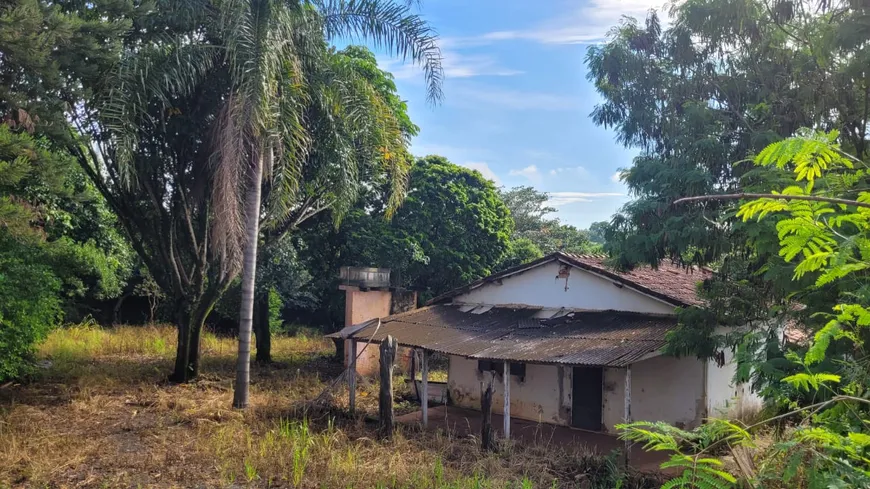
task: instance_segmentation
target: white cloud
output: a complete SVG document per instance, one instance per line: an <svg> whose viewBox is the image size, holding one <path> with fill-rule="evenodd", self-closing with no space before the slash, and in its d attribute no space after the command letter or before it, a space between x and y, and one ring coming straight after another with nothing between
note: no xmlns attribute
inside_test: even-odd
<svg viewBox="0 0 870 489"><path fill-rule="evenodd" d="M541 179L541 175L536 165L530 165L526 167L518 170L517 169L513 169L509 171L509 175L514 176L522 176L534 182L539 182Z"/></svg>
<svg viewBox="0 0 870 489"><path fill-rule="evenodd" d="M611 182L619 184L622 183L621 180L621 171L616 171L610 178Z"/></svg>
<svg viewBox="0 0 870 489"><path fill-rule="evenodd" d="M600 198L613 197L622 197L624 194L612 192L549 192L549 196L550 198L547 203L548 205L556 207L579 202L591 202Z"/></svg>
<svg viewBox="0 0 870 489"><path fill-rule="evenodd" d="M582 166L577 166L573 167L561 167L550 170L550 175L561 175L565 176L572 175L580 177L585 177L589 176L589 171Z"/></svg>
<svg viewBox="0 0 870 489"><path fill-rule="evenodd" d="M652 8L659 10L662 21L668 20L664 8L664 0L592 0L587 4L577 9L528 29L496 31L477 36L454 41L454 44L479 45L508 40L524 40L547 44L584 44L601 42L606 39L608 31L619 23L623 16L635 17L640 23L645 19L647 11Z"/></svg>
<svg viewBox="0 0 870 489"><path fill-rule="evenodd" d="M528 92L492 87L475 87L465 85L452 89L448 101L460 103L465 106L470 102L477 102L492 105L502 109L525 110L575 111L581 108L581 100L575 96L562 95L540 92Z"/></svg>
<svg viewBox="0 0 870 489"><path fill-rule="evenodd" d="M478 171L486 178L494 182L498 186L502 185L500 179L496 173L492 170L486 162L465 162L460 165L470 169Z"/></svg>
<svg viewBox="0 0 870 489"><path fill-rule="evenodd" d="M523 71L508 68L501 65L494 57L483 54L464 54L455 49L463 45L455 38L443 38L438 41L442 56L442 67L446 78L467 78L481 76L511 76L523 74ZM377 62L381 68L392 73L396 79L422 79L422 70L420 66L408 61L404 62L400 59L384 57L378 57Z"/></svg>

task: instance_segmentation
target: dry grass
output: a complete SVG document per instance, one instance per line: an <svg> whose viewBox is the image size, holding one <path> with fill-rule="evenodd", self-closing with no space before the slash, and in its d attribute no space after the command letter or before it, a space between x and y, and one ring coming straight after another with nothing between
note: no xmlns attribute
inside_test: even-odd
<svg viewBox="0 0 870 489"><path fill-rule="evenodd" d="M332 344L314 337L275 337L272 350L278 366L253 368L252 407L243 413L230 409L236 341L207 335L203 340L204 373L196 383L172 386L163 382L171 367L175 344L175 330L166 326L102 328L85 325L55 331L40 348L46 367L28 384L0 388L0 487L407 487L412 488L481 487L571 487L581 479L585 488L606 480L590 471L609 471L602 458L535 447L514 448L500 455L481 455L474 440L458 438L444 433L423 433L405 426L392 441L379 441L364 417L348 418L341 413L346 400L340 396L329 399L333 409L305 410L301 401L315 398L342 368L330 359ZM375 395L360 397L363 409L374 409ZM622 487L639 487L639 477Z"/></svg>

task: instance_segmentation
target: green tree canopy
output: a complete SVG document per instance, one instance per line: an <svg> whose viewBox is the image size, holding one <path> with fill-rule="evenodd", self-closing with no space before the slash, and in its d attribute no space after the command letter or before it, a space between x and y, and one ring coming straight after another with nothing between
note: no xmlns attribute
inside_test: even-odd
<svg viewBox="0 0 870 489"><path fill-rule="evenodd" d="M505 262L498 268L505 268L533 257L537 257L559 251L582 254L597 251L597 247L590 241L586 232L571 225L563 224L557 217L552 216L557 212L556 208L548 205L549 195L530 186L521 186L506 190L500 190L500 196L508 208L515 225L512 237L511 251Z"/></svg>
<svg viewBox="0 0 870 489"><path fill-rule="evenodd" d="M680 197L775 188L790 177L778 170L741 163L776 141L789 136L801 127L842 128L842 144L862 160L867 157L868 85L866 33L864 7L848 2L768 2L760 0L687 0L671 9L671 22L664 29L654 11L642 23L629 18L614 28L607 42L588 50L589 77L604 100L591 113L596 124L615 129L618 141L640 152L622 177L635 199L624 206L607 227L605 247L618 267L670 259L686 264L712 265L719 272L701 291L709 300L707 309L687 309L680 318L686 329L674 336L672 353L707 355L742 342L742 334L713 335L716 325L750 326L763 332L774 359L779 355L772 332L791 316L810 326L820 321L812 314L826 309L832 298L828 289L803 290L804 283L791 281L794 265L780 257L774 218L758 222L737 222L728 220L735 210L725 200L673 206ZM793 307L796 300L807 307Z"/></svg>
<svg viewBox="0 0 870 489"><path fill-rule="evenodd" d="M62 319L75 320L80 318L82 301L106 299L119 295L132 265L130 253L114 229L114 222L101 205L99 197L87 183L66 153L52 151L46 140L36 139L23 130L14 131L9 124L0 123L0 358L0 380L22 375L34 344Z"/></svg>
<svg viewBox="0 0 870 489"><path fill-rule="evenodd" d="M493 184L478 173L451 163L441 156L428 156L417 160L411 169L406 201L390 219L386 218L386 193L376 189L366 193L337 229L327 214L315 219L303 230L304 249L300 253L314 278L313 287L318 293L323 309L331 314L314 319L332 325L342 324L343 293L338 291L336 272L340 266L374 266L390 268L396 285L416 289L423 300L492 273L509 249L513 223Z"/></svg>

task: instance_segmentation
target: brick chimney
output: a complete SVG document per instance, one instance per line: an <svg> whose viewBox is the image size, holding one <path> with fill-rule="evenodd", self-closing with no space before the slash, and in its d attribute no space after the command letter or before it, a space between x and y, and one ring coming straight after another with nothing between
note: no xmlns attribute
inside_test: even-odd
<svg viewBox="0 0 870 489"><path fill-rule="evenodd" d="M417 292L390 287L390 270L381 268L351 267L341 267L339 289L345 291L345 326L355 325L371 319L381 318L416 308ZM359 340L357 347L357 374L368 376L377 375L379 358L377 344L372 344L365 348L365 341ZM406 364L410 359L410 349L400 348L400 364ZM349 365L349 339L345 344L345 366Z"/></svg>

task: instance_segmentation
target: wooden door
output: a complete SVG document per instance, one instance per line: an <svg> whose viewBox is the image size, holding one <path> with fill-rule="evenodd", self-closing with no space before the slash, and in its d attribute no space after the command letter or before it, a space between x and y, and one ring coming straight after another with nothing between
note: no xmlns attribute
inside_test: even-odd
<svg viewBox="0 0 870 489"><path fill-rule="evenodd" d="M594 367L574 367L572 381L572 426L578 428L597 431L601 431L602 409L603 369Z"/></svg>

